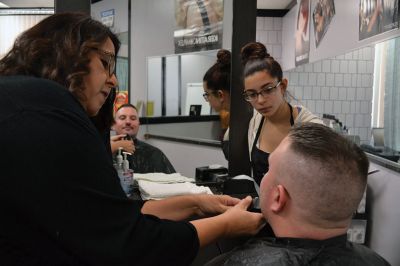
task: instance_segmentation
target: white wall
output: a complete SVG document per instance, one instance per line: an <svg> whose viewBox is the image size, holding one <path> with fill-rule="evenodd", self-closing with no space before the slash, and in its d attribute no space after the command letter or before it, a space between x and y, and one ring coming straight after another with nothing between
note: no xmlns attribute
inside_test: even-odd
<svg viewBox="0 0 400 266"><path fill-rule="evenodd" d="M131 87L130 101L135 104L138 100L147 101L146 89L147 84L146 81L146 58L149 56L168 55L174 52L173 32L174 30L174 0L132 0L131 3Z"/></svg>
<svg viewBox="0 0 400 266"><path fill-rule="evenodd" d="M284 20L280 17L257 17L256 32L256 41L263 43L267 48L268 53L273 57L276 61L281 62L282 58L282 22Z"/></svg>
<svg viewBox="0 0 400 266"><path fill-rule="evenodd" d="M400 173L391 170L371 162L370 171L377 169L381 171L369 176L368 181L369 188L367 198L371 203L369 218L370 236L370 241L369 246L387 260L394 266L396 265L400 265L400 255L399 251L400 235L400 210L398 207L398 203L400 200L399 192L400 184Z"/></svg>
<svg viewBox="0 0 400 266"><path fill-rule="evenodd" d="M147 61L149 73L146 71L148 79L147 83L148 89L146 93L147 98L146 103L147 104L147 101L153 101L153 116L161 116L161 100L162 94L161 96L162 77L161 78L162 70L162 65L161 58L157 57L152 57ZM147 115L147 111L141 111ZM147 109L147 105L145 106ZM139 114L141 116L143 115Z"/></svg>
<svg viewBox="0 0 400 266"><path fill-rule="evenodd" d="M338 0L334 1L336 13L334 16L324 37L320 43L318 49L316 49L314 36L313 23L310 23L310 59L309 57L310 62L314 62L320 60L343 54L356 49L396 36L400 36L400 30L395 30L386 32L361 41L357 40L359 39L358 28L359 0ZM288 70L295 67L294 58L295 45L294 38L295 25L297 20L297 6L294 6L283 18L282 50L284 51L281 64L284 70ZM311 1L310 19L312 17L312 13L316 4L316 1Z"/></svg>
<svg viewBox="0 0 400 266"><path fill-rule="evenodd" d="M288 78L288 90L300 103L305 106L312 112L320 117L324 114L332 114L342 122L350 130L350 134L360 136L361 143L369 143L371 136L371 123L373 87L374 59L374 47L368 46L342 55L316 62L303 65L284 73L284 76Z"/></svg>

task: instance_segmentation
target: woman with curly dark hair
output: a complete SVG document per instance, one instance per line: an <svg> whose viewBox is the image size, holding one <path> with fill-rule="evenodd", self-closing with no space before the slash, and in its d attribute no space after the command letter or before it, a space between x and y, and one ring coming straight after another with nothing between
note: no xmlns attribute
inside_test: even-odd
<svg viewBox="0 0 400 266"><path fill-rule="evenodd" d="M274 58L269 55L266 48L262 43L256 42L252 42L245 45L241 50L242 62L244 66L244 90L243 95L244 99L250 103L254 109L254 114L249 123L248 136L249 153L251 161L252 175L257 183L260 184L263 177L269 170L268 158L270 153L273 152L294 125L309 122L322 123L322 121L303 106L290 104L291 96L287 90L288 86L288 80L283 77L283 73L280 65Z"/></svg>
<svg viewBox="0 0 400 266"><path fill-rule="evenodd" d="M159 201L138 202L127 198L120 185L120 181L108 155L101 136L89 118L95 116L108 100L117 82L115 74L115 55L120 47L116 37L106 26L84 14L73 13L51 15L19 36L10 52L0 62L0 152L1 156L0 197L0 208L2 215L0 222L0 265L181 265L189 265L197 253L199 246L204 246L220 237L256 233L263 222L262 215L245 211L252 199L237 200L228 196L203 195L199 196L181 196ZM194 215L220 214L222 215L188 222L182 220Z"/></svg>
<svg viewBox="0 0 400 266"><path fill-rule="evenodd" d="M203 78L203 86L204 92L203 97L210 105L215 111L219 112L221 121L222 135L222 149L225 157L228 161L229 145L229 123L230 101L230 85L231 63L231 52L224 49L220 49L217 54L217 62L208 69Z"/></svg>

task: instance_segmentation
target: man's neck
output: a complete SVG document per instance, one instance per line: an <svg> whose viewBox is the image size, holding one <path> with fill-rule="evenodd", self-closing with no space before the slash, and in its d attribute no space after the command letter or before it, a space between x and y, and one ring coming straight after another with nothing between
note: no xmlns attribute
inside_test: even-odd
<svg viewBox="0 0 400 266"><path fill-rule="evenodd" d="M289 122L290 120L290 109L286 101L283 101L276 111L271 117L267 118L268 120L274 124L278 124L283 123L285 124Z"/></svg>
<svg viewBox="0 0 400 266"><path fill-rule="evenodd" d="M349 225L343 226L340 225L335 227L324 227L312 225L295 220L290 221L286 220L287 221L280 221L275 223L271 223L274 232L277 237L281 237L302 238L308 239L323 240L328 239L337 236L342 235L346 233Z"/></svg>

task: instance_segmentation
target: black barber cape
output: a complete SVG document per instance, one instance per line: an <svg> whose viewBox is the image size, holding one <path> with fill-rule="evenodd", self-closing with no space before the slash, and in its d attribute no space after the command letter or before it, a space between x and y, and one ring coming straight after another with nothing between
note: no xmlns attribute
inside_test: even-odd
<svg viewBox="0 0 400 266"><path fill-rule="evenodd" d="M177 222L162 220L150 215L143 215L140 211L142 204L127 198L120 186L119 180L106 151L105 146L98 132L89 119L78 101L63 87L51 81L23 76L0 77L0 190L0 265L70 265L188 265L197 254L199 242L195 228L189 222Z"/></svg>
<svg viewBox="0 0 400 266"><path fill-rule="evenodd" d="M347 235L341 235L324 240L318 240L295 238L255 238L250 240L243 245L227 253L215 258L205 265L210 266L224 265L231 266L273 266L296 265L318 266L322 265L327 266L343 266L347 265L358 266L391 266L388 262L376 253L365 246L353 243L347 241Z"/></svg>

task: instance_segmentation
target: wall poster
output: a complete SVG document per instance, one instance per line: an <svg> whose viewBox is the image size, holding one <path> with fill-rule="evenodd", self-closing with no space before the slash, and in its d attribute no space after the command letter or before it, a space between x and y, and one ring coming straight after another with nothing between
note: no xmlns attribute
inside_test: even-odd
<svg viewBox="0 0 400 266"><path fill-rule="evenodd" d="M309 61L310 44L309 37L309 28L310 0L300 0L296 27L295 40L295 64L296 66L310 62Z"/></svg>
<svg viewBox="0 0 400 266"><path fill-rule="evenodd" d="M323 38L328 29L330 23L332 19L335 14L335 11L334 0L318 0L313 12L313 23L314 29L315 43L317 48L319 44Z"/></svg>
<svg viewBox="0 0 400 266"><path fill-rule="evenodd" d="M175 0L175 10L176 30L174 31L175 53L180 53L197 51L212 50L222 48L223 20L223 0Z"/></svg>
<svg viewBox="0 0 400 266"><path fill-rule="evenodd" d="M399 0L360 0L359 9L359 41L364 39L399 27Z"/></svg>

